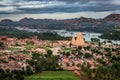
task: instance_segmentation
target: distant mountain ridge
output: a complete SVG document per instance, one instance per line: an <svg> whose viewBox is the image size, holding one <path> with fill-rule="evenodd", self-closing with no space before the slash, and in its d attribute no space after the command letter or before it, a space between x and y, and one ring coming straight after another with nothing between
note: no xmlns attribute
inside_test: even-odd
<svg viewBox="0 0 120 80"><path fill-rule="evenodd" d="M108 15L108 16L104 18L104 20L114 22L118 21L119 23L120 21L120 14L112 14Z"/></svg>
<svg viewBox="0 0 120 80"><path fill-rule="evenodd" d="M75 30L83 30L83 29L87 31L88 31L88 28L91 29L99 28L104 27L113 27L115 26L120 27L120 14L111 14L102 19L98 19L88 18L83 17L71 19L60 20L50 19L40 19L28 18L24 18L18 21L13 21L8 19L4 19L0 21L0 26L7 26L14 27L18 26L23 27L35 28L50 29L60 29Z"/></svg>
<svg viewBox="0 0 120 80"><path fill-rule="evenodd" d="M109 15L104 18L103 19L103 20L110 21L120 21L120 14L111 14ZM66 20L70 21L68 20L75 20L84 21L82 22L87 21L95 21L100 19L88 18L84 17L80 17L80 18L69 19L65 19L62 21ZM28 18L26 17L18 21L18 22L31 21L29 22L40 20L44 20L42 21L46 20L47 21L51 20L58 21L54 19L40 19ZM9 19L4 19L0 21L1 22L15 22ZM60 21L62 20L57 20Z"/></svg>

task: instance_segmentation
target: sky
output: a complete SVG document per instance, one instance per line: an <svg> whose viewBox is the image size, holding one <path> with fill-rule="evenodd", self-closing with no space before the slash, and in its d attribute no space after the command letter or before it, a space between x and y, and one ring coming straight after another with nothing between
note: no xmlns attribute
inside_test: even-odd
<svg viewBox="0 0 120 80"><path fill-rule="evenodd" d="M82 16L84 17L99 18L103 18L108 15L114 13L120 14L120 0L0 0L0 20L4 19L8 19L17 20L21 19L25 17L37 18L42 19L46 18L53 19L63 19L78 18Z"/></svg>

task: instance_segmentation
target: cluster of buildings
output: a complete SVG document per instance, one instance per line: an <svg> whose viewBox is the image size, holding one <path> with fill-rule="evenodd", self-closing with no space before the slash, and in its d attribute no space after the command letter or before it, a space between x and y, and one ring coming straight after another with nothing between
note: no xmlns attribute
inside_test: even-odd
<svg viewBox="0 0 120 80"><path fill-rule="evenodd" d="M91 69L95 68L95 64L94 60L88 59L81 59L77 56L73 54L71 54L67 57L64 55L60 57L62 59L59 60L59 64L63 66L61 67L66 70L80 70L80 67L83 65L87 65L89 62L90 66Z"/></svg>

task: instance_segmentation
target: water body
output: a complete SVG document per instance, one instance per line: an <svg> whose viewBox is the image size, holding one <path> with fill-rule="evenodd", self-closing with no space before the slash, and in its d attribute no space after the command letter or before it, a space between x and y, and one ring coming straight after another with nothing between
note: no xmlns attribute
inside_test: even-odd
<svg viewBox="0 0 120 80"><path fill-rule="evenodd" d="M86 42L87 41L91 41L91 38L96 38L100 39L100 42L107 41L112 41L112 43L116 44L120 44L120 40L114 40L102 39L98 37L102 35L102 33L98 33L90 32L82 32L83 36ZM71 36L72 37L73 36L77 36L78 31L73 31L59 30L55 30L59 35L67 37Z"/></svg>
<svg viewBox="0 0 120 80"><path fill-rule="evenodd" d="M78 31L67 31L63 29L61 30L57 30L43 29L31 29L27 28L15 27L20 30L24 30L32 32L44 33L45 32L54 32L62 36L67 37L77 36ZM85 41L91 41L91 38L96 38L100 39L100 42L107 41L109 41L107 39L102 39L98 37L103 34L101 33L87 32L82 32L83 36L85 39ZM112 43L116 44L120 44L120 40L109 40L111 41L112 41Z"/></svg>

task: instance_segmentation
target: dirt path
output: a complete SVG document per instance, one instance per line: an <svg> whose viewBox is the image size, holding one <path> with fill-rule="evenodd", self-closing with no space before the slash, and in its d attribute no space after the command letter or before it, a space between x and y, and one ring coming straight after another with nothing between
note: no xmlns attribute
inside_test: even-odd
<svg viewBox="0 0 120 80"><path fill-rule="evenodd" d="M74 70L74 73L82 79L80 80L86 80L84 76L77 70Z"/></svg>

